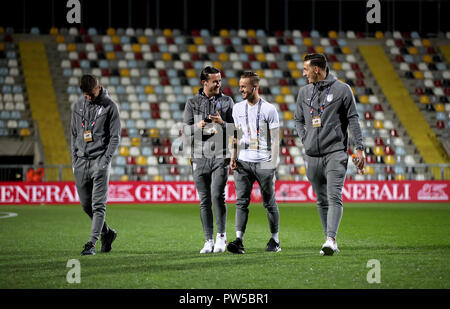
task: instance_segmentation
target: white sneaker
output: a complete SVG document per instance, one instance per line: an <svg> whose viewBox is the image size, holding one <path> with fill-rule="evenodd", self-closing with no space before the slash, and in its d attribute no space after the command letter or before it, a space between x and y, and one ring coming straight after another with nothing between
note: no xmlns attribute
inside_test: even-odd
<svg viewBox="0 0 450 309"><path fill-rule="evenodd" d="M200 254L208 253L212 253L214 248L214 244L213 240L207 240L205 243L203 248L201 249Z"/></svg>
<svg viewBox="0 0 450 309"><path fill-rule="evenodd" d="M336 253L340 251L339 250L336 242L333 242L333 240L329 238L328 237L325 243L324 243L320 252L321 255L332 256L336 251Z"/></svg>
<svg viewBox="0 0 450 309"><path fill-rule="evenodd" d="M221 252L225 252L227 242L226 235L224 234L220 234L216 236L216 242L214 247L214 251L212 252L216 253Z"/></svg>

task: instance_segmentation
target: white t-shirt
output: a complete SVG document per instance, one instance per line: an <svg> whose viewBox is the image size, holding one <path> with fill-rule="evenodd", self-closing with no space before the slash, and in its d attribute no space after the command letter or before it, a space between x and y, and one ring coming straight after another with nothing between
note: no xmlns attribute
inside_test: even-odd
<svg viewBox="0 0 450 309"><path fill-rule="evenodd" d="M267 145L268 137L270 137L269 130L280 126L278 112L274 106L261 98L261 104L259 122L259 137L257 133L257 126L256 122L258 113L258 108L259 102L252 106L245 100L234 105L232 114L235 125L238 131L238 146L240 150L238 159L249 162L256 162L271 161L271 152ZM246 115L246 104L248 107L248 122L250 129L250 135L248 129Z"/></svg>

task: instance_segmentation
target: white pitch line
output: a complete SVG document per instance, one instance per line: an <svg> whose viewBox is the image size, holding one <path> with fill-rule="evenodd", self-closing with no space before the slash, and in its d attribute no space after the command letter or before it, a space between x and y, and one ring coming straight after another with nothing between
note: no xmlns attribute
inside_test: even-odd
<svg viewBox="0 0 450 309"><path fill-rule="evenodd" d="M10 218L13 217L18 216L18 214L13 212L0 212L0 219L6 218Z"/></svg>

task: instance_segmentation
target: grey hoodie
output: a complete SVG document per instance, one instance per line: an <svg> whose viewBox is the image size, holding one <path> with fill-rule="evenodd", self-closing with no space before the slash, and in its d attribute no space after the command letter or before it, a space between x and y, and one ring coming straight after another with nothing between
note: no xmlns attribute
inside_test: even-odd
<svg viewBox="0 0 450 309"><path fill-rule="evenodd" d="M201 88L195 96L188 99L185 106L184 115L184 134L189 140L191 147L191 155L197 158L202 157L217 156L222 157L227 154L227 136L234 133L234 125L231 129L229 124L234 124L232 113L234 103L232 98L221 93L215 96L213 102L209 103L209 99L203 94L203 88ZM221 132L218 124L209 124L203 129L197 128L196 124L211 114L215 115L215 111L218 111L224 123L221 127ZM212 126L217 127L219 134L209 134L206 129Z"/></svg>
<svg viewBox="0 0 450 309"><path fill-rule="evenodd" d="M95 159L102 155L101 162L102 166L108 165L111 161L114 153L119 146L121 127L118 108L116 104L109 96L106 89L102 88L100 94L93 102L90 102L83 96L74 104L72 113L71 124L71 144L72 166L75 166L76 161L79 157L86 159ZM83 112L84 110L85 126L89 125L89 129L91 129L91 125L97 113L95 124L92 131L93 141L85 143L83 134L84 130L82 126Z"/></svg>
<svg viewBox="0 0 450 309"><path fill-rule="evenodd" d="M325 79L316 83L311 83L301 88L298 94L296 111L294 117L298 134L305 148L305 153L309 156L322 156L329 153L341 150L347 151L348 143L348 135L347 128L349 128L355 141L357 149L364 149L361 130L359 125L355 99L350 86L340 81L331 73L327 70L327 75ZM312 126L312 118L310 112L310 101L314 90L313 105L314 110L313 117L318 116L320 108L325 99L324 109L321 117L321 127L316 128ZM329 86L330 88L327 97L327 90Z"/></svg>

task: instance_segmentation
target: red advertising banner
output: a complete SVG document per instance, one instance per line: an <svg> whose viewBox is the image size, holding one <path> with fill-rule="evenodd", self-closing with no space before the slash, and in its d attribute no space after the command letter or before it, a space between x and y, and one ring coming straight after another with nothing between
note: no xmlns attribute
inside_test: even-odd
<svg viewBox="0 0 450 309"><path fill-rule="evenodd" d="M347 181L344 186L342 194L344 202L450 202L450 181ZM111 182L109 186L108 204L121 203L127 204L136 203L140 204L155 203L199 203L199 198L193 182ZM13 182L0 183L0 205L23 204L79 204L79 199L74 182L51 182L35 183ZM310 183L306 181L297 182L283 181L277 181L275 186L277 202L315 202L315 196ZM226 201L232 203L236 202L236 195L234 182L228 182L226 189ZM262 202L259 186L255 183L252 193L252 202Z"/></svg>

